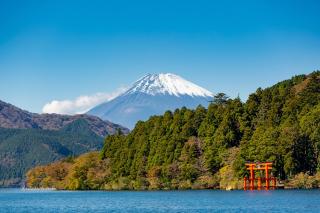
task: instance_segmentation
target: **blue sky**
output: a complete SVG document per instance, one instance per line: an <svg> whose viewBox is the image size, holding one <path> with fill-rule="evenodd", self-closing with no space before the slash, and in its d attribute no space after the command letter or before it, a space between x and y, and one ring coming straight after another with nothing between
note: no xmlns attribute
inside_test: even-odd
<svg viewBox="0 0 320 213"><path fill-rule="evenodd" d="M107 96L123 87L127 86L147 73L171 72L179 75L213 92L224 92L233 97L239 95L243 100L258 87L266 87L297 74L305 74L320 68L320 1L303 0L277 1L273 0L231 1L186 1L163 0L159 1L111 1L80 1L47 1L43 0L33 1L5 1L0 1L0 99L6 101L33 112L41 112L44 105L54 100L76 100L78 96L94 97L98 92Z"/></svg>

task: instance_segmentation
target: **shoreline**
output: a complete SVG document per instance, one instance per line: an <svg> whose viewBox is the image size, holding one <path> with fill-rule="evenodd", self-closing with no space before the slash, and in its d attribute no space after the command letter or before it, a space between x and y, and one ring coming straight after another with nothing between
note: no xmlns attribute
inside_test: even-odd
<svg viewBox="0 0 320 213"><path fill-rule="evenodd" d="M253 192L259 192L280 191L295 191L293 190L302 191L308 191L319 190L319 188L312 188L308 189L304 188L281 188L265 190L266 189L256 190L258 189L253 190L233 189L234 190L218 189L165 189L145 190L116 190L107 190L103 189L99 190L90 189L86 190L72 190L66 189L46 188L16 188L12 187L6 188L1 188L0 186L0 191L3 190L16 190L30 192L35 191L33 192L40 191L44 192L47 191L68 192L177 192L198 191L213 191L230 192L234 191Z"/></svg>

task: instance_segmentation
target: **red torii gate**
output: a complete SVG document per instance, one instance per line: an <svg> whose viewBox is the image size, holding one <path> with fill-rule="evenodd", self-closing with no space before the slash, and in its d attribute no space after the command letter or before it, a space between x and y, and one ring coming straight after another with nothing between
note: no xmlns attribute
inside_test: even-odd
<svg viewBox="0 0 320 213"><path fill-rule="evenodd" d="M262 182L265 182L264 190L269 190L270 188L270 181L272 181L272 189L275 189L276 187L276 178L274 177L269 176L269 172L272 168L272 162L267 162L263 163L257 162L259 163L247 163L245 164L247 168L250 172L250 178L244 177L244 190L247 190L247 182L249 182L250 190L255 190L255 181L257 181L257 189L260 190L261 190L263 186ZM260 170L265 171L265 177L261 177L255 178L255 172L256 170Z"/></svg>

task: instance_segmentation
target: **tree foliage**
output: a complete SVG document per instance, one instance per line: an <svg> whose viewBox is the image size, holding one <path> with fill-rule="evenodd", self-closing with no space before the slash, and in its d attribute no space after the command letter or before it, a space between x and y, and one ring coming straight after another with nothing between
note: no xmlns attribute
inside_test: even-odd
<svg viewBox="0 0 320 213"><path fill-rule="evenodd" d="M232 187L236 189L239 185L237 181L247 173L244 165L246 161L270 161L274 162L273 174L281 179L288 179L294 177L302 172L315 175L320 166L319 153L320 145L320 72L316 71L308 75L301 75L279 83L269 88L263 89L259 88L255 93L251 94L245 103L241 102L239 98L231 99L221 92L207 108L200 106L193 111L184 107L173 112L169 111L160 116L153 116L145 122L138 122L132 132L126 136L121 133L107 137L100 153L100 161L108 161L104 168L100 163L92 165L87 163L78 165L74 163L65 179L65 188L78 189L157 189L200 188L213 188L217 187L228 188L228 183L232 183ZM103 175L96 178L88 176L88 171L98 165L102 172L98 169ZM31 186L33 183L32 178L28 178Z"/></svg>

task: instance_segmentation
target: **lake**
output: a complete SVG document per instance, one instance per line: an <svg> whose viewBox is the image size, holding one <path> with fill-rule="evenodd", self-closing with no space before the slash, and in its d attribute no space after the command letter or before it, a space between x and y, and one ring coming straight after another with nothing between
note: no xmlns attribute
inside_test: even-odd
<svg viewBox="0 0 320 213"><path fill-rule="evenodd" d="M43 212L47 213L52 212L93 212L97 213L102 212L267 212L301 212L305 211L310 212L320 212L320 190L287 190L265 191L224 191L214 190L192 191L118 191L114 192L100 191L41 191L14 189L0 189L0 212Z"/></svg>

